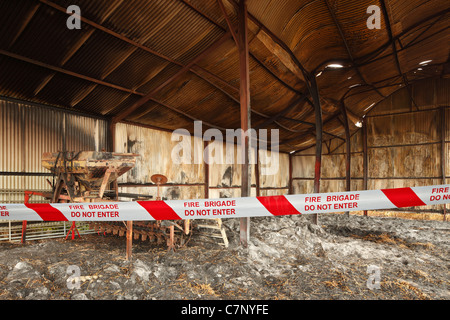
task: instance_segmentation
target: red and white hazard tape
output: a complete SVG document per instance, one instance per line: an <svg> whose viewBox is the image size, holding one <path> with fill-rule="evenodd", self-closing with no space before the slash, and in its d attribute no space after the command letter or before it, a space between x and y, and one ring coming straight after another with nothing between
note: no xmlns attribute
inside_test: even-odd
<svg viewBox="0 0 450 320"><path fill-rule="evenodd" d="M340 212L399 208L450 203L450 185L431 186L331 193L235 198L187 200L152 201L117 202L81 203L27 204L0 204L0 220L57 221L130 221L229 218L255 217Z"/></svg>

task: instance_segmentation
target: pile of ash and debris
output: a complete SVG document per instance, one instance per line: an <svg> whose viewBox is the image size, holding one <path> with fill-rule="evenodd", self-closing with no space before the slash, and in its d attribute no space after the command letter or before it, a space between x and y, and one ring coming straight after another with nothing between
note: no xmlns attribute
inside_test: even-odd
<svg viewBox="0 0 450 320"><path fill-rule="evenodd" d="M123 237L96 235L87 235L75 240L53 239L29 242L25 244L7 243L0 244L0 300L53 299L126 300L235 299L292 300L315 299L420 299L445 300L450 298L449 222L429 221L333 214L321 214L318 225L311 223L310 216L289 216L251 219L250 242L247 249L239 245L239 219L223 219L230 243L228 248L224 248L211 241L193 235L187 244L173 252L162 246L156 247L148 242L134 241L132 261L125 260L125 242Z"/></svg>

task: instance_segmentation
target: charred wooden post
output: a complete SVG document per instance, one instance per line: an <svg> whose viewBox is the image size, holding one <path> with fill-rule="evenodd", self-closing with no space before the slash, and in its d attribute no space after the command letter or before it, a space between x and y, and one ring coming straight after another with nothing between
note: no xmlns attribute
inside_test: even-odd
<svg viewBox="0 0 450 320"><path fill-rule="evenodd" d="M241 141L241 147L243 160L242 167L241 197L248 197L251 193L251 168L249 159L250 151L249 137L247 133L251 125L250 90L249 67L249 56L247 28L247 21L248 15L247 11L246 0L239 0L238 19L238 45L240 72L240 114L242 134ZM250 218L240 218L240 242L243 247L248 247L250 224Z"/></svg>

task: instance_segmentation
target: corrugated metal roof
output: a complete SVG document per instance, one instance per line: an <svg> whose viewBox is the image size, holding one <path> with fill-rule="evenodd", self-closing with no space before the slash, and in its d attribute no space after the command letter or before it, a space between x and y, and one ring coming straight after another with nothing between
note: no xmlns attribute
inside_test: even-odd
<svg viewBox="0 0 450 320"><path fill-rule="evenodd" d="M221 38L227 30L225 18L216 0L24 0L19 2L6 0L0 3L0 95L51 105L98 115L115 116L178 73L180 69ZM450 44L450 2L446 0L421 1L417 0L384 0L392 33L388 32L388 24L383 15L380 30L369 30L366 26L368 6L374 4L382 7L382 1L352 0L248 0L251 98L253 125L262 123L287 107L301 93L307 91L300 69L292 59L292 53L307 71L323 72L317 80L323 101L324 120L333 115L339 101L343 101L348 109L357 116L365 115L368 106L381 100L410 82L442 75L450 69L441 67L449 60ZM124 119L174 130L194 119L199 119L219 127L239 127L239 62L235 42L230 38L196 63L195 72L188 72L159 91L153 98L162 103L148 102ZM266 127L280 129L280 139L300 145L312 135L304 136L301 132L310 132L311 126L294 120L314 123L314 113L302 103L284 116L293 120L280 119ZM68 30L66 7L76 4L81 8L82 30ZM222 0L232 24L237 25L236 0ZM330 133L343 134L343 127L332 118L326 126ZM326 69L326 64L335 60L341 60L347 67L340 69ZM417 70L418 63L427 59L434 61L422 70ZM397 66L391 41L394 41L401 70ZM291 145L281 149L291 151Z"/></svg>

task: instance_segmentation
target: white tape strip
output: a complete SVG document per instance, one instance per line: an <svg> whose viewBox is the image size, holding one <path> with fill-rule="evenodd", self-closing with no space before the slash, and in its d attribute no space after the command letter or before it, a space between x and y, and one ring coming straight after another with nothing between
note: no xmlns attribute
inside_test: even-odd
<svg viewBox="0 0 450 320"><path fill-rule="evenodd" d="M388 209L450 203L450 185L436 185L432 186L345 192L296 195L257 197L187 200L151 201L121 202L77 203L33 204L0 204L0 220L57 221L130 221L229 218L254 217L335 212Z"/></svg>

